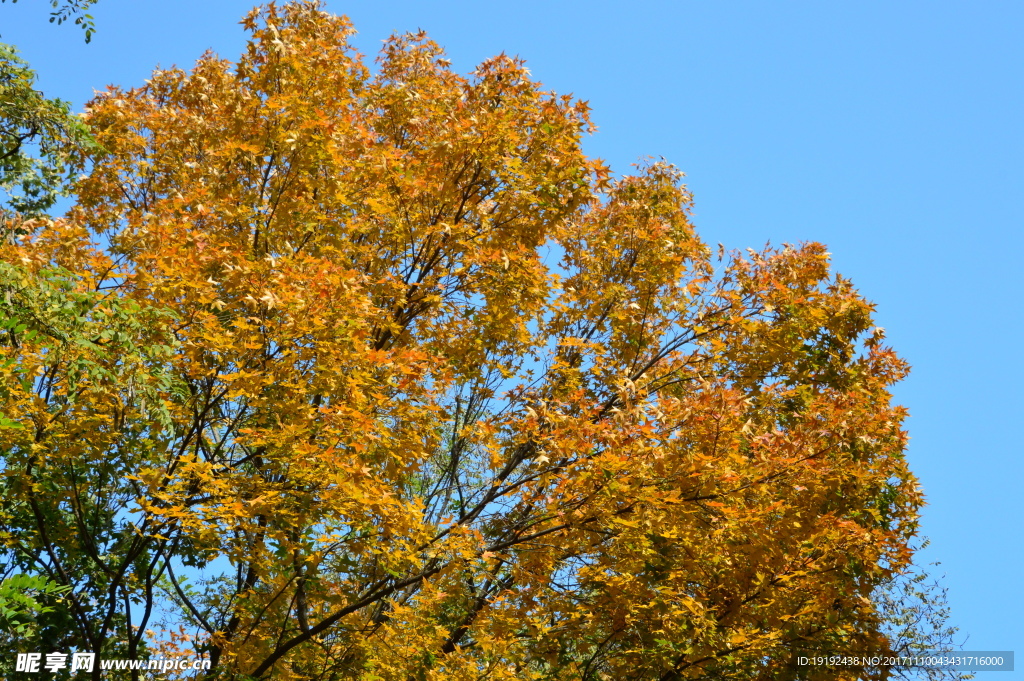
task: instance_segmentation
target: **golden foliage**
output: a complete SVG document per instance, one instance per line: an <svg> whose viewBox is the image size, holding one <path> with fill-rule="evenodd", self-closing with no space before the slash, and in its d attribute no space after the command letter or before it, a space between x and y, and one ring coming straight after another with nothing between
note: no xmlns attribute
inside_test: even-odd
<svg viewBox="0 0 1024 681"><path fill-rule="evenodd" d="M78 186L79 203L70 216L3 248L3 259L37 275L58 266L73 274L76 292L99 291L89 321L110 301L132 308L121 323L124 351L80 345L58 352L44 335L7 344L5 373L40 378L6 383L3 408L25 427L3 429L8 522L24 517L6 546L63 570L103 575L80 602L84 644L96 647L121 635L153 650L170 641L90 622L88 596L109 607L164 600L180 610L174 621L194 626L223 678L335 679L574 679L795 678L795 656L808 651L885 650L871 591L907 562L920 495L904 461L903 409L890 405L889 386L907 372L871 321L872 306L830 270L826 251L816 243L714 259L688 220L690 199L675 168L657 162L619 179L582 153L579 139L590 127L586 103L544 92L517 59L494 57L467 77L453 73L440 48L421 34L391 38L372 73L348 44L351 25L311 2L256 10L243 22L253 37L237 65L208 54L190 71L158 70L143 88L106 91L90 104L88 121L105 151ZM76 356L103 368L109 378L73 382L68 372ZM222 575L186 588L186 565ZM107 535L90 538L90 513L102 511ZM835 670L806 668L801 678L838 678Z"/></svg>

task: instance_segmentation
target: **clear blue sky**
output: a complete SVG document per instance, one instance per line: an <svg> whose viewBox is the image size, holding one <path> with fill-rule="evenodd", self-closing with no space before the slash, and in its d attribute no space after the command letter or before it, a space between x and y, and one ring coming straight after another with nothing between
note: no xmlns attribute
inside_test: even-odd
<svg viewBox="0 0 1024 681"><path fill-rule="evenodd" d="M329 10L350 15L359 31L356 46L371 56L390 32L424 29L445 47L462 72L500 51L521 55L545 86L590 100L599 130L585 146L621 172L643 155L663 156L685 170L696 199L695 220L705 240L735 248L814 239L829 244L836 266L878 305L878 320L894 345L915 368L896 396L912 412L910 460L929 498L922 528L933 542L925 557L943 562L955 624L971 636L966 649L1024 651L1024 568L1020 534L1024 519L1022 432L1024 421L1021 303L1024 239L1024 2L913 0L738 2L692 0L612 2L552 0L497 3L463 0L332 2ZM234 59L245 41L238 21L251 5L246 0L101 0L94 10L98 31L89 46L75 27L47 25L48 1L26 0L0 6L0 33L39 70L44 92L70 100L77 107L106 84L139 85L156 64L188 66L207 48Z"/></svg>

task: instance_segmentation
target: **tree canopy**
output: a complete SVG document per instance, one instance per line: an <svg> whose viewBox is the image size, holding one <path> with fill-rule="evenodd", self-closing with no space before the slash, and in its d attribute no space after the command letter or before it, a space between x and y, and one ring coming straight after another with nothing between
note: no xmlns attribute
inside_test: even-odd
<svg viewBox="0 0 1024 681"><path fill-rule="evenodd" d="M307 2L255 9L244 22L252 40L235 64L207 53L192 70L159 70L141 88L108 90L89 104L86 119L103 151L79 151L77 203L65 218L28 220L2 246L3 334L0 513L5 561L67 588L65 608L38 614L43 641L116 658L195 651L214 660L211 679L885 679L885 669L797 667L797 656L830 651L879 653L895 645L875 593L910 564L921 494L904 460L903 408L891 405L890 387L908 371L872 320L873 305L831 269L825 246L815 243L728 254L702 243L690 219L691 200L675 167L653 161L620 178L581 151L581 138L591 127L587 103L544 91L519 60L501 55L460 76L424 33L392 37L372 72L349 44L350 22Z"/></svg>

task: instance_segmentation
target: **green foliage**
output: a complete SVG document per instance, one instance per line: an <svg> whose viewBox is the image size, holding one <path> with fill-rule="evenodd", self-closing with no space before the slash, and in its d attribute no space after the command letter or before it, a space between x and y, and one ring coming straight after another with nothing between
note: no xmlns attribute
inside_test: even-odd
<svg viewBox="0 0 1024 681"><path fill-rule="evenodd" d="M40 648L44 629L52 625L55 616L59 620L63 597L70 591L70 587L60 585L46 577L16 572L0 580L0 674L12 679L15 657L18 652L37 652Z"/></svg>
<svg viewBox="0 0 1024 681"><path fill-rule="evenodd" d="M98 0L68 0L62 4L59 0L51 0L50 4L53 9L49 21L60 25L74 17L74 24L79 26L85 31L85 42L90 42L95 29L93 17L86 12ZM19 0L11 0L12 5ZM8 0L0 0L1 3Z"/></svg>
<svg viewBox="0 0 1024 681"><path fill-rule="evenodd" d="M54 611L54 606L44 604L44 598L58 596L69 591L69 587L63 587L39 575L14 574L0 582L0 636L14 636L18 638L25 638L30 636L34 627L34 621L37 616Z"/></svg>
<svg viewBox="0 0 1024 681"><path fill-rule="evenodd" d="M0 211L10 210L30 217L45 213L65 190L70 170L67 162L71 149L92 150L96 147L82 120L70 112L69 104L58 99L48 99L35 89L35 73L18 55L13 46L0 43L0 193Z"/></svg>

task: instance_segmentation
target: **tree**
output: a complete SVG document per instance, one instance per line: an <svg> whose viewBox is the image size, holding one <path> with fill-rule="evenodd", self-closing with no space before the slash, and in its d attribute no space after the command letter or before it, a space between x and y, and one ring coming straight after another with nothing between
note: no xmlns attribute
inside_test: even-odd
<svg viewBox="0 0 1024 681"><path fill-rule="evenodd" d="M67 162L70 151L88 152L95 147L81 119L71 114L67 103L45 97L35 89L35 73L18 57L14 47L0 43L0 241L9 242L26 235L33 229L31 220L41 218L53 205L66 188L68 176ZM0 667L8 678L14 674L13 663L14 652L29 652L46 642L63 615L58 608L61 596L70 589L45 575L20 572L17 562L5 561L0 567ZM46 288L48 301L55 302L52 275L60 276L56 271L39 271L34 277L18 264L5 262L0 263L0 331L15 348L27 327L24 315L14 311L30 290L37 294ZM33 340L41 329L49 340L58 331L49 322L54 310L74 310L74 300L65 299L40 316L41 309L20 309L20 313L30 312L34 328L25 334ZM23 426L0 411L0 429L17 429ZM4 371L6 378L32 382L15 367L13 371ZM5 514L0 513L0 521L4 521L0 535L10 537ZM6 477L10 457L0 449ZM0 395L7 396L6 383ZM35 303L40 297L28 294Z"/></svg>
<svg viewBox="0 0 1024 681"><path fill-rule="evenodd" d="M125 658L192 648L215 661L211 677L229 679L488 679L885 678L887 670L799 667L804 651L883 652L895 644L876 593L910 565L921 495L904 459L903 409L892 405L889 387L908 371L870 319L874 307L830 267L825 247L814 243L715 256L694 232L680 172L661 162L617 179L579 146L590 125L586 103L542 91L519 60L499 56L460 77L423 33L391 38L373 75L349 45L350 23L309 2L255 9L243 22L253 37L236 65L208 54L190 71L158 70L143 88L111 89L89 104L87 119L104 151L77 186L78 203L65 220L32 223L2 254L27 277L9 302L4 409L21 427L0 428L6 555L25 572L45 574L71 590L60 644ZM55 350L39 336L58 305L43 303L55 285L75 304L60 322L75 328Z"/></svg>
<svg viewBox="0 0 1024 681"><path fill-rule="evenodd" d="M99 572L89 557L131 555L131 525L118 522L117 514L131 499L118 476L132 472L111 448L102 449L102 430L111 426L90 415L95 401L121 400L136 420L167 421L160 394L173 390L171 378L146 365L167 356L170 346L137 347L137 340L161 333L162 324L131 301L76 288L81 279L69 270L43 265L29 255L16 264L0 261L0 330L6 362L0 365L2 410L0 414L0 493L7 495L0 503L0 540L5 548L0 573L0 657L9 678L16 653L59 651L74 647L121 657L140 653L139 640L105 642L104 628L127 628L122 612L104 612L96 599L125 577ZM98 445L106 458L49 457L49 447L59 441L65 448L80 449L82 442L62 441L59 427L50 432L50 420L82 418L77 435ZM15 226L21 233L40 226L41 219ZM132 438L121 431L117 446L132 447ZM89 629L88 617L96 617L97 630Z"/></svg>

